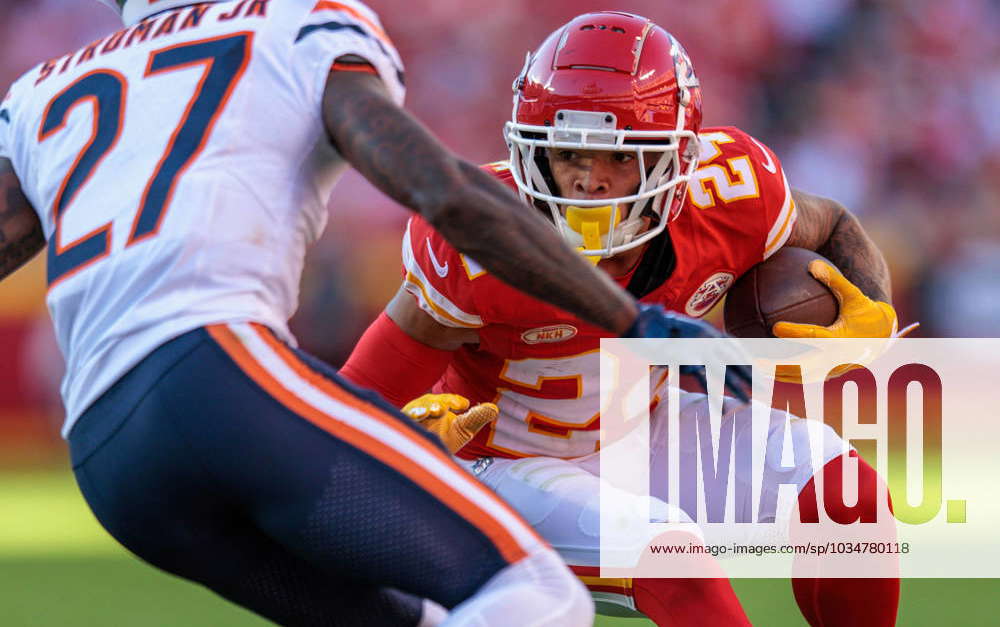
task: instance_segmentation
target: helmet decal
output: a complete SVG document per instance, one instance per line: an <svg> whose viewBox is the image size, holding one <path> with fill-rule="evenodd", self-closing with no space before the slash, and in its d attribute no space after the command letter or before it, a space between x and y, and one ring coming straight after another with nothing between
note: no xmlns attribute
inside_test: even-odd
<svg viewBox="0 0 1000 627"><path fill-rule="evenodd" d="M689 56L683 46L671 34L670 37L672 43L670 52L673 60L675 73L679 94L679 101L682 107L687 107L691 101L691 89L700 87L700 83L695 73L694 68Z"/></svg>

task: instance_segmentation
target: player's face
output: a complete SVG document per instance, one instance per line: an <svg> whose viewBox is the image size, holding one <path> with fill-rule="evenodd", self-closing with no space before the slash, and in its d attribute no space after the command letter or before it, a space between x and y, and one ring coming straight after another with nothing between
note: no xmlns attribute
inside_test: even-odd
<svg viewBox="0 0 1000 627"><path fill-rule="evenodd" d="M641 180L636 154L631 152L616 152L601 150L582 150L558 149L549 151L549 166L558 189L558 194L569 199L592 200L628 196L636 193ZM624 218L632 205L623 207Z"/></svg>

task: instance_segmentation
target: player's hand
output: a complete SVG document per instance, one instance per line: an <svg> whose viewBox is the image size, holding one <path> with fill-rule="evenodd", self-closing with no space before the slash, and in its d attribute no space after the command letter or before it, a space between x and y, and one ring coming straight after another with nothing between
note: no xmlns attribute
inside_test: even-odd
<svg viewBox="0 0 1000 627"><path fill-rule="evenodd" d="M888 338L896 335L897 325L897 318L894 308L888 303L873 300L865 295L833 266L821 260L815 260L809 264L809 272L832 291L839 303L839 317L829 326L825 327L817 325L782 322L776 323L772 329L775 336L781 338Z"/></svg>
<svg viewBox="0 0 1000 627"><path fill-rule="evenodd" d="M439 437L449 451L454 454L463 447L484 427L495 420L499 413L497 406L491 403L484 403L471 407L467 398L453 394L426 394L406 404L401 411L425 429Z"/></svg>
<svg viewBox="0 0 1000 627"><path fill-rule="evenodd" d="M622 337L631 338L698 338L715 339L729 337L709 323L674 312L667 311L658 305L639 303L639 314L632 326ZM751 372L749 366L737 365L729 365L726 369L725 387L736 397L745 403L750 400L745 388L751 384ZM681 374L694 375L707 393L707 385L703 368L696 366L685 366L680 369Z"/></svg>

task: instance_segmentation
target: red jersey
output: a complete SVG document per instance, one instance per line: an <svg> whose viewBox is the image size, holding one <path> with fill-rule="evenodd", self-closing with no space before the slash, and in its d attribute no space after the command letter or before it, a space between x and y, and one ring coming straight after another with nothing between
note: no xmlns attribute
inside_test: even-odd
<svg viewBox="0 0 1000 627"><path fill-rule="evenodd" d="M445 326L477 328L481 344L460 348L434 391L460 394L475 402L494 401L501 411L498 421L478 434L458 455L464 459L482 456L521 457L541 455L568 458L595 452L599 435L599 341L610 334L551 305L524 294L488 274L475 261L459 253L421 218L413 217L403 241L404 287L415 297L421 309ZM758 141L735 127L706 128L700 133L702 162L690 184L685 207L668 227L676 261L668 277L640 300L696 317L705 315L739 276L784 245L795 221L795 205L777 157ZM485 169L513 187L507 164L492 164ZM618 279L623 288L631 277Z"/></svg>

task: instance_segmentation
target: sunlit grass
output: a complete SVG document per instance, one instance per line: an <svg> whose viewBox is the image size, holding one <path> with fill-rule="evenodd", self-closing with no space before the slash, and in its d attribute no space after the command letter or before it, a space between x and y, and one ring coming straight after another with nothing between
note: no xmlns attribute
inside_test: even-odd
<svg viewBox="0 0 1000 627"><path fill-rule="evenodd" d="M86 507L70 473L60 472L0 473L0 558L22 558L104 556L117 555L123 551L103 530Z"/></svg>

